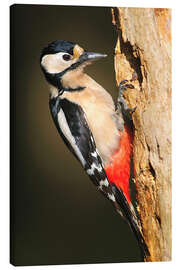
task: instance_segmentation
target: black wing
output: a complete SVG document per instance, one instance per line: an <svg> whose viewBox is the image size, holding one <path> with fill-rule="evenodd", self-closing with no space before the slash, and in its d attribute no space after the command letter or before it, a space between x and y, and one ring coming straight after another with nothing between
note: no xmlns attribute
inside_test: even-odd
<svg viewBox="0 0 180 270"><path fill-rule="evenodd" d="M56 99L50 99L50 108L53 119L58 131L66 144L70 150L76 157L80 162L84 168L95 185L111 200L115 200L111 187L108 180L103 166L102 161L97 151L94 139L92 134L90 130L84 113L81 107L77 104L73 103L66 99L54 98Z"/></svg>

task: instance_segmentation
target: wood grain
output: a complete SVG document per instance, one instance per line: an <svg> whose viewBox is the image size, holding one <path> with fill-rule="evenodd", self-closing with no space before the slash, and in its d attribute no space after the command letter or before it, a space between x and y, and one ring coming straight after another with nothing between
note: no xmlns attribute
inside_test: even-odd
<svg viewBox="0 0 180 270"><path fill-rule="evenodd" d="M147 261L166 261L171 260L171 9L129 8L112 8L112 19L113 23L116 28L118 36L115 52L115 68L117 84L124 79L131 80L136 89L128 89L124 95L128 103L131 108L138 106L132 117L134 125L134 161L135 181L137 192L138 210L142 224L144 237L151 254Z"/></svg>

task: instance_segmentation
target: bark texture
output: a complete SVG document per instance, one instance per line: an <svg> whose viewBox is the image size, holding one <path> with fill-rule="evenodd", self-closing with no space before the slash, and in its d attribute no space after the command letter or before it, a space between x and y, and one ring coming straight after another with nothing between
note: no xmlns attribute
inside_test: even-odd
<svg viewBox="0 0 180 270"><path fill-rule="evenodd" d="M128 89L124 94L130 108L137 107L132 116L134 125L134 161L135 181L137 193L138 209L142 225L144 237L150 252L149 261L166 261L171 260L171 10L167 9L131 8L113 8L112 13L113 23L117 30L118 38L115 50L115 68L117 84L122 80L130 80L136 89Z"/></svg>

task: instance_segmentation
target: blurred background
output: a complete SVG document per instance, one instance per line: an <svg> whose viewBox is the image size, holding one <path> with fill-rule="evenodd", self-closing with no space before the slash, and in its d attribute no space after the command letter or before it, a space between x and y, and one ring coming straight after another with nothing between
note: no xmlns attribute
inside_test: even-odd
<svg viewBox="0 0 180 270"><path fill-rule="evenodd" d="M88 263L127 262L140 261L140 253L136 240L129 227L115 211L112 206L95 188L78 162L67 149L58 134L50 115L48 101L49 97L48 86L40 69L39 60L41 49L52 41L59 39L69 40L77 43L86 50L109 54L107 58L97 62L87 68L87 73L108 90L115 101L117 94L113 62L113 54L116 41L116 32L111 21L111 7L84 7L33 5L13 5L11 9L11 223L11 261L16 265L34 265Z"/></svg>

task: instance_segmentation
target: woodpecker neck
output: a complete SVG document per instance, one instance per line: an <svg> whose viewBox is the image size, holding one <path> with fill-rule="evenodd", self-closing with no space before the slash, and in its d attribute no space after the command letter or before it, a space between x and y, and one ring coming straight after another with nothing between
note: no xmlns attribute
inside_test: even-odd
<svg viewBox="0 0 180 270"><path fill-rule="evenodd" d="M51 87L50 91L51 93L51 97L56 97L63 94L64 91L73 92L77 91L81 91L85 89L85 86L81 86L79 82L78 84L78 74L79 72L72 71L55 73L52 74L45 71L47 70L43 69L44 74L49 84L55 87ZM71 73L70 76L66 76L69 78L67 83L67 79L64 79L66 73Z"/></svg>

